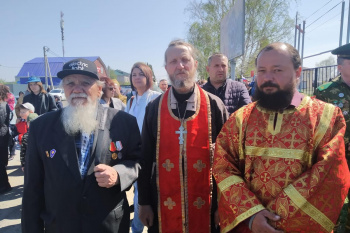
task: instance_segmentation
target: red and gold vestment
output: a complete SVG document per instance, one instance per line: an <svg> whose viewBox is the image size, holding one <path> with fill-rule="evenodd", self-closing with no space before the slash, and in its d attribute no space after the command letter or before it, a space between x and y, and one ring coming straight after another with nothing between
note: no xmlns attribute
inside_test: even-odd
<svg viewBox="0 0 350 233"><path fill-rule="evenodd" d="M349 172L345 158L344 143L345 122L340 109L332 105L305 96L298 107L278 112L269 111L258 106L255 102L240 109L233 114L223 127L217 139L214 159L213 172L218 185L218 197L221 232L250 232L245 220L262 210L266 209L280 216L281 220L272 225L278 229L288 232L331 232L336 222L350 186Z"/></svg>
<svg viewBox="0 0 350 233"><path fill-rule="evenodd" d="M197 95L198 106L194 115L186 119L181 124L181 120L173 114L170 105L170 95L168 90L161 98L158 116L158 132L157 141L156 164L158 199L158 210L159 232L188 232L209 233L211 229L210 217L211 211L212 175L212 151L210 151L211 133L211 116L209 100L207 95L202 89L198 88Z"/></svg>

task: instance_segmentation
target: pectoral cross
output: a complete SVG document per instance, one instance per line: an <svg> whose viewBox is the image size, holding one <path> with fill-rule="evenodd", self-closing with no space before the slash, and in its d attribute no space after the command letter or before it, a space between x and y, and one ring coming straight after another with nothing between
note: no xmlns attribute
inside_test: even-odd
<svg viewBox="0 0 350 233"><path fill-rule="evenodd" d="M181 146L184 142L184 134L188 133L187 132L183 126L182 121L181 124L179 128L179 131L176 131L175 133L180 135L178 139L179 139L179 143Z"/></svg>

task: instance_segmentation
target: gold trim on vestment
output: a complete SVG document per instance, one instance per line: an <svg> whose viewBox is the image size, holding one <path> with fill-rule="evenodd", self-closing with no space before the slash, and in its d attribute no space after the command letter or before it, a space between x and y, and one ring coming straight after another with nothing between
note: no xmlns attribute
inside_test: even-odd
<svg viewBox="0 0 350 233"><path fill-rule="evenodd" d="M283 114L276 112L269 114L268 126L268 130L272 135L276 135L276 134L280 133L282 124L283 122ZM275 123L275 118L277 114L276 126Z"/></svg>
<svg viewBox="0 0 350 233"><path fill-rule="evenodd" d="M334 229L334 224L330 219L314 206L310 203L296 190L294 186L290 185L288 185L284 190L284 191L293 202L294 203L304 212L308 215L330 233Z"/></svg>
<svg viewBox="0 0 350 233"><path fill-rule="evenodd" d="M239 133L238 149L239 155L239 159L242 160L245 158L243 148L243 134L242 130L243 126L243 112L244 114L243 108L241 108L236 111L236 126L238 127Z"/></svg>
<svg viewBox="0 0 350 233"><path fill-rule="evenodd" d="M158 107L157 130L157 134L156 153L156 178L157 186L158 188L159 186L159 151L160 129L161 111L161 107L164 96L164 94L163 94L160 99L159 105ZM160 192L159 188L157 190L158 200L157 207L158 213L161 213L160 208L161 208L160 197ZM161 214L158 214L159 229L159 233L162 233L162 227L161 229L162 223L161 218Z"/></svg>
<svg viewBox="0 0 350 233"><path fill-rule="evenodd" d="M210 175L210 201L209 216L211 216L212 205L213 199L212 201L213 185L213 172L214 152L213 144L212 139L212 131L211 118L212 120L211 111L210 102L208 94L207 95L206 91L202 90L206 100L207 105L208 123L208 136L209 142L208 140L209 146L210 165L209 173ZM210 223L209 229L209 233L211 232L211 225ZM200 91L199 89L199 93L200 95Z"/></svg>
<svg viewBox="0 0 350 233"><path fill-rule="evenodd" d="M320 120L320 121L315 132L314 151L318 146L320 142L324 136L328 129L332 119L332 115L334 114L335 106L334 106L331 104L325 104Z"/></svg>
<svg viewBox="0 0 350 233"><path fill-rule="evenodd" d="M264 156L277 158L292 159L296 159L308 162L309 160L310 155L305 150L293 149L273 148L258 147L250 146L246 146L245 151L246 155L251 156Z"/></svg>
<svg viewBox="0 0 350 233"><path fill-rule="evenodd" d="M188 206L188 185L187 178L188 180L187 159L187 150L186 152L187 144L187 134L188 133L184 134L184 142L180 147L180 155L179 157L181 183L181 190L184 190L184 192L181 192L182 212L182 217L183 225L182 223L183 231L183 232L188 233L189 231L189 226L188 221L189 223L188 214L189 213ZM187 130L187 121L184 121L183 127L184 125L185 130Z"/></svg>
<svg viewBox="0 0 350 233"><path fill-rule="evenodd" d="M240 183L245 181L242 178L238 176L232 175L233 176L228 177L223 180L217 185L219 190L222 192L224 192L224 190L225 190L229 187L235 184Z"/></svg>
<svg viewBox="0 0 350 233"><path fill-rule="evenodd" d="M229 232L231 230L235 227L240 223L248 218L262 210L266 209L265 208L263 205L259 204L260 205L255 206L243 213L236 217L232 223L228 225L223 229L220 231L223 233Z"/></svg>

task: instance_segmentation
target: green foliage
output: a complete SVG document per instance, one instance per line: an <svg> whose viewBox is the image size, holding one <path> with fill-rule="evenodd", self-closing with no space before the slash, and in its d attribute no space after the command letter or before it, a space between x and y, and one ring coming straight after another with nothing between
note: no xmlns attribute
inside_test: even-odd
<svg viewBox="0 0 350 233"><path fill-rule="evenodd" d="M0 78L0 84L6 84L6 80Z"/></svg>
<svg viewBox="0 0 350 233"><path fill-rule="evenodd" d="M153 78L153 82L155 83L156 82L156 78L154 73L152 65L148 63L146 63L151 69L152 70Z"/></svg>
<svg viewBox="0 0 350 233"><path fill-rule="evenodd" d="M246 6L245 43L244 47L245 51L244 55L236 59L236 72L237 76L245 75L250 76L250 70L254 69L255 58L259 50L271 42L282 41L288 41L292 39L293 21L288 14L290 1L286 0L246 0ZM190 13L192 19L188 33L188 41L194 45L199 51L198 64L198 74L201 79L207 76L205 68L207 64L208 57L212 54L220 51L220 25L223 18L234 4L234 0L210 0L206 1L200 0L191 0L186 10Z"/></svg>
<svg viewBox="0 0 350 233"><path fill-rule="evenodd" d="M315 63L315 67L319 67L326 66L336 65L336 61L334 57L330 55L327 59L321 60L323 61L317 62Z"/></svg>
<svg viewBox="0 0 350 233"><path fill-rule="evenodd" d="M114 70L115 69L112 69L109 65L108 68L107 67L109 73L109 77L112 79L117 79L117 76Z"/></svg>

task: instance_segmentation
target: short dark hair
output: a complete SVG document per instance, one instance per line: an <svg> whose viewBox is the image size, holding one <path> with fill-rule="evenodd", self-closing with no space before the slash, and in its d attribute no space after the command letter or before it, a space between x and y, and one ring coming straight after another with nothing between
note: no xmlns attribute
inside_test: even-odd
<svg viewBox="0 0 350 233"><path fill-rule="evenodd" d="M223 57L227 59L228 60L227 56L225 54L221 53L216 53L212 54L208 59L208 63L207 64L209 67L213 58L214 57L218 57L222 58Z"/></svg>
<svg viewBox="0 0 350 233"><path fill-rule="evenodd" d="M257 60L260 55L264 52L270 51L273 50L280 50L283 45L287 47L287 51L288 51L291 57L291 60L293 64L294 69L298 69L301 65L301 59L298 51L291 45L287 43L281 42L277 42L270 44L262 49L258 54L255 60L255 66L257 66Z"/></svg>
<svg viewBox="0 0 350 233"><path fill-rule="evenodd" d="M138 62L134 64L131 70L130 76L129 81L130 79L130 83L132 90L136 91L136 88L133 86L132 81L132 73L135 68L136 68L140 69L143 73L147 80L146 85L147 90L151 88L153 84L153 73L151 67L146 64L142 62Z"/></svg>

